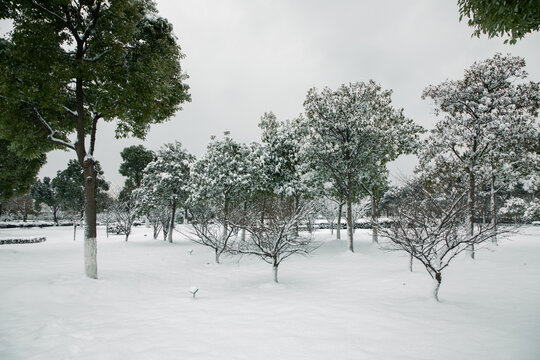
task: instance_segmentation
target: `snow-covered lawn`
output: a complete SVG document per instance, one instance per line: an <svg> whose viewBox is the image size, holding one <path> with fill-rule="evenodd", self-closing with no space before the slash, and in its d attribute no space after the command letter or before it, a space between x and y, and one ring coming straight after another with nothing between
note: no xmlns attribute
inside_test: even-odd
<svg viewBox="0 0 540 360"><path fill-rule="evenodd" d="M222 264L215 266L213 252L189 242L176 233L174 245L151 239L151 229L137 227L127 243L122 236L105 237L103 228L98 239L99 280L90 280L83 276L82 231L78 231L78 241L72 241L72 227L0 230L0 237L47 236L46 243L0 246L0 359L225 359L273 360L292 359L491 359L540 359L540 226L524 228L498 247L479 251L475 262L461 255L443 275L440 304L431 299L432 280L418 263L409 274L407 256L396 253L385 253L372 246L369 229L356 231L355 254L346 253L346 241L333 241L328 230L318 230L314 236L323 244L310 258L289 258L280 267L280 285L272 282L271 266L255 258L224 258ZM192 285L200 289L194 300L189 292Z"/></svg>

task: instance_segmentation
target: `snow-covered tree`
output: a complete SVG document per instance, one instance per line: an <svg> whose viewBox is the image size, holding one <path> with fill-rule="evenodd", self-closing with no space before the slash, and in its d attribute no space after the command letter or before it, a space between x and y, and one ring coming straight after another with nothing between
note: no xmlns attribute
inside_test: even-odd
<svg viewBox="0 0 540 360"><path fill-rule="evenodd" d="M306 161L305 152L301 152L302 144L307 134L305 127L301 126L303 121L302 116L296 119L284 121L278 121L274 114L270 112L263 115L259 124L262 131L261 139L262 143L260 163L262 163L261 169L263 176L257 187L259 196L263 198L268 197L270 202L275 195L292 199L295 206L304 198L312 198L318 193L320 187L314 170ZM264 218L264 208L260 219ZM298 232L298 223L294 227ZM306 220L311 224L310 219L298 219Z"/></svg>
<svg viewBox="0 0 540 360"><path fill-rule="evenodd" d="M236 230L235 226L242 221L241 214L248 198L252 190L256 178L250 150L246 145L234 141L227 131L222 139L212 138L207 147L207 152L192 166L190 192L190 205L194 222L193 227L195 234L203 245L212 247L216 253L216 262L219 263L219 256L226 250L228 241ZM220 225L217 227L213 221ZM220 230L222 235L218 236Z"/></svg>
<svg viewBox="0 0 540 360"><path fill-rule="evenodd" d="M155 205L156 210L161 206L167 206L170 210L170 222L168 225L168 241L173 242L172 237L174 226L176 211L178 207L186 205L189 194L190 176L190 168L195 159L195 157L182 148L181 142L177 142L164 145L156 154L156 159L148 164L144 171L141 188L142 194L136 194L140 197L139 203L147 201L152 203L147 206L151 207Z"/></svg>
<svg viewBox="0 0 540 360"><path fill-rule="evenodd" d="M336 91L326 88L319 93L313 88L309 90L304 105L307 117L305 122L307 145L305 149L312 160L326 169L328 179L340 193L345 195L347 207L347 219L349 250L354 252L353 245L352 203L362 192L369 193L381 173L385 172L385 165L399 156L413 151L421 128L405 117L402 110L396 110L391 103L391 90L383 90L374 80L367 83L359 82L340 86Z"/></svg>
<svg viewBox="0 0 540 360"><path fill-rule="evenodd" d="M420 159L421 166L429 166L434 163L454 164L454 171L461 171L466 174L467 180L469 214L467 219L470 233L474 235L475 198L479 179L483 176L491 179L492 228L496 223L496 213L494 197L496 177L503 168L503 164L518 161L520 156L536 145L539 137L537 116L540 103L539 83L535 82L526 83L522 81L527 77L525 62L522 58L497 54L493 57L476 63L466 70L462 80L452 81L448 80L436 86L429 86L424 90L422 98L430 98L435 102L435 115L444 114L444 118L437 123L426 141ZM474 247L470 254L474 258Z"/></svg>
<svg viewBox="0 0 540 360"><path fill-rule="evenodd" d="M473 244L482 244L495 234L488 226L471 235L464 223L467 212L466 194L457 192L432 194L420 183L409 185L407 190L402 192L394 216L394 220L390 226L380 229L380 234L390 242L382 245L385 249L404 251L411 256L411 261L410 265L412 270L412 258L422 263L429 274L435 281L433 296L439 302L439 290L442 280L442 271L447 268L454 258Z"/></svg>

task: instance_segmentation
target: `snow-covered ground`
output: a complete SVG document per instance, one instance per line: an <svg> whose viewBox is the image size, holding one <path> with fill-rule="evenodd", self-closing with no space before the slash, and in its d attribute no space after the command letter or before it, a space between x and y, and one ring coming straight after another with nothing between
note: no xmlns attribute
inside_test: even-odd
<svg viewBox="0 0 540 360"><path fill-rule="evenodd" d="M328 230L318 230L314 236L323 244L310 258L289 258L280 267L280 284L272 283L271 266L255 258L224 258L222 264L215 265L212 251L185 240L176 232L174 245L151 239L151 229L137 227L127 243L119 235L106 238L101 228L98 249L99 281L84 278L82 258L82 231L78 231L78 241L72 241L72 227L0 230L0 237L47 236L46 243L0 246L0 359L247 359L251 360L272 359L461 359L540 359L540 227L529 226L496 247L479 251L475 262L462 255L443 274L440 304L431 299L432 279L418 263L413 273L408 272L408 258L403 254L382 252L370 244L370 230L356 230L356 254L346 253L346 241L333 241ZM189 291L191 287L200 288L194 300Z"/></svg>

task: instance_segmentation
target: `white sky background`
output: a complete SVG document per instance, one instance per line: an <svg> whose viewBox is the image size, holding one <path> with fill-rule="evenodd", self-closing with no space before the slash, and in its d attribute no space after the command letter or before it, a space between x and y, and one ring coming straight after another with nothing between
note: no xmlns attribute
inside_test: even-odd
<svg viewBox="0 0 540 360"><path fill-rule="evenodd" d="M463 71L474 62L490 57L497 51L525 57L530 80L540 81L540 33L533 33L513 46L503 44L503 39L471 38L472 29L464 21L460 23L456 0L374 1L272 0L157 0L159 13L171 22L186 57L182 65L189 78L192 100L167 123L153 126L145 141L130 139L114 140L114 124L99 124L95 158L101 162L107 180L120 187L124 180L117 172L121 159L119 153L124 147L139 143L155 151L163 144L177 140L198 157L203 154L211 135L220 135L228 129L234 139L244 142L259 141L260 133L257 124L264 111L273 111L280 120L292 118L303 112L302 104L309 88L336 87L344 83L373 79L387 89L393 89L394 106L405 109L406 115L425 127L431 128L436 120L429 101L420 99L422 90L428 85L462 77ZM54 177L57 170L63 169L75 153L56 151L48 155L48 162L38 175ZM397 160L391 167L393 176L410 174L416 162L415 157L407 156Z"/></svg>

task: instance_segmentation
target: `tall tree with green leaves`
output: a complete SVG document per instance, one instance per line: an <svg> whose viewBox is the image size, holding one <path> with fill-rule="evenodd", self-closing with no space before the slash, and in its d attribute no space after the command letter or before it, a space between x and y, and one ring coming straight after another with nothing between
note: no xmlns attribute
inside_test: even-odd
<svg viewBox="0 0 540 360"><path fill-rule="evenodd" d="M12 149L10 141L0 138L0 215L2 212L2 202L6 201L13 197L27 193L34 181L39 170L47 160L44 154L38 154L30 159L20 155Z"/></svg>
<svg viewBox="0 0 540 360"><path fill-rule="evenodd" d="M190 97L180 65L182 55L170 23L158 15L154 3L149 0L130 1L76 0L12 0L0 6L0 19L12 19L13 29L6 38L0 40L0 130L2 136L16 143L20 154L42 153L58 148L70 149L76 152L78 162L83 168L86 200L85 267L87 277L97 278L96 209L97 174L94 157L97 127L100 120L116 122L116 137L135 136L143 139L151 124L160 123L171 117ZM75 141L69 141L69 134L75 134Z"/></svg>
<svg viewBox="0 0 540 360"><path fill-rule="evenodd" d="M124 148L121 153L122 163L120 164L119 173L127 178L126 186L128 186L132 189L140 187L142 181L144 168L155 159L155 153L151 150L146 149L143 145L135 145Z"/></svg>
<svg viewBox="0 0 540 360"><path fill-rule="evenodd" d="M474 28L473 36L480 37L481 34L487 34L489 38L508 36L504 43L516 44L517 40L521 39L527 34L531 32L540 30L540 2L537 0L507 0L503 1L483 0L458 0L460 22L465 17L469 18L468 25Z"/></svg>
<svg viewBox="0 0 540 360"><path fill-rule="evenodd" d="M34 208L39 211L41 210L41 205L44 204L48 206L52 214L54 223L58 226L58 215L60 208L59 198L56 192L56 188L52 186L52 180L48 177L44 177L43 181L39 179L31 186L30 193L31 196L34 200Z"/></svg>

